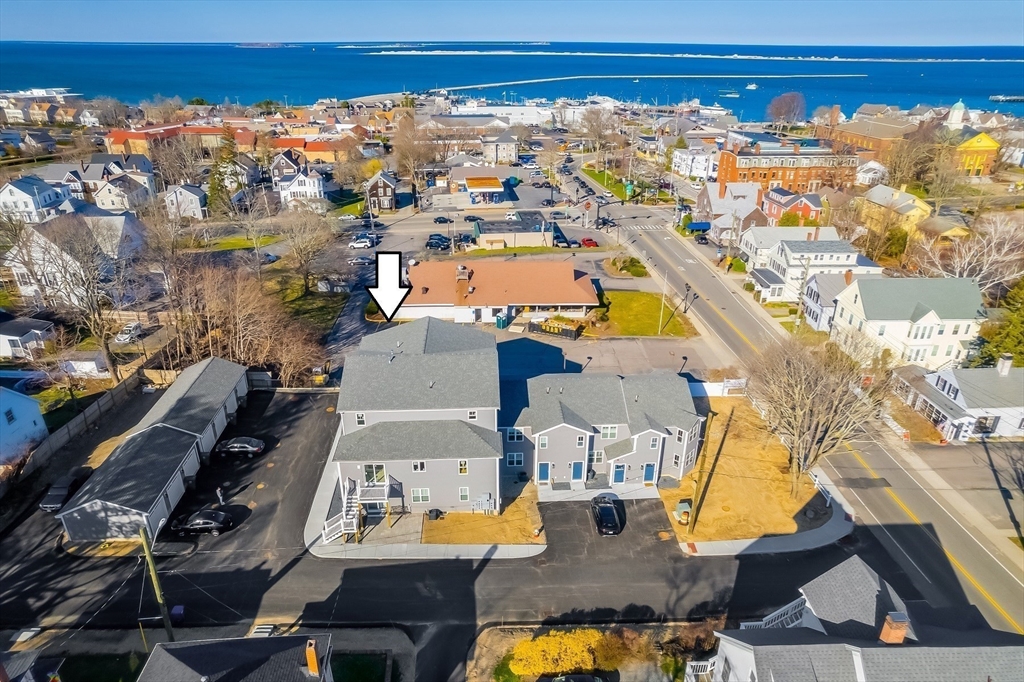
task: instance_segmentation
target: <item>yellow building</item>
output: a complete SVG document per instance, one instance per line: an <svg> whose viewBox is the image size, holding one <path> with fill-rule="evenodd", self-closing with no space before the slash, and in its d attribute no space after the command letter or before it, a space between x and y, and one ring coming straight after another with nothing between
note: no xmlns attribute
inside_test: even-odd
<svg viewBox="0 0 1024 682"><path fill-rule="evenodd" d="M992 165L996 160L1000 144L986 133L975 131L969 128L963 128L964 140L956 147L956 158L958 169L966 176L987 176L991 174Z"/></svg>
<svg viewBox="0 0 1024 682"><path fill-rule="evenodd" d="M867 191L859 200L859 212L861 220L870 231L885 232L895 228L904 229L910 238L919 238L918 224L930 216L931 208L927 203L915 196L906 192L904 184L899 190L883 185L876 185Z"/></svg>

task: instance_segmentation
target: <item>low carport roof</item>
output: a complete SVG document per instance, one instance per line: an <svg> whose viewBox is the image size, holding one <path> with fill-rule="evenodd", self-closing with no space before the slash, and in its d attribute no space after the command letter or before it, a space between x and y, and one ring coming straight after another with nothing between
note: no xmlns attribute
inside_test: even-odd
<svg viewBox="0 0 1024 682"><path fill-rule="evenodd" d="M98 468L57 517L62 516L78 508L95 501L111 504L145 513L149 511L197 442L196 437L174 428L160 424L128 437Z"/></svg>
<svg viewBox="0 0 1024 682"><path fill-rule="evenodd" d="M135 428L136 433L155 424L166 424L200 436L213 419L216 412L223 404L247 371L247 367L216 357L211 357L184 370Z"/></svg>
<svg viewBox="0 0 1024 682"><path fill-rule="evenodd" d="M784 285L785 281L778 274L771 270L766 268L756 268L751 271L751 276L758 285L763 288L768 288L772 286L777 286Z"/></svg>

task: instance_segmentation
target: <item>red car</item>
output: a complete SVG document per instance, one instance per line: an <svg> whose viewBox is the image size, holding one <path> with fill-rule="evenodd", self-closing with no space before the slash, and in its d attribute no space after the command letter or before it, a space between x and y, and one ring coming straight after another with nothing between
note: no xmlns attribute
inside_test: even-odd
<svg viewBox="0 0 1024 682"><path fill-rule="evenodd" d="M581 245L586 248L593 248L599 246L596 240L592 238L585 238L581 240Z"/></svg>

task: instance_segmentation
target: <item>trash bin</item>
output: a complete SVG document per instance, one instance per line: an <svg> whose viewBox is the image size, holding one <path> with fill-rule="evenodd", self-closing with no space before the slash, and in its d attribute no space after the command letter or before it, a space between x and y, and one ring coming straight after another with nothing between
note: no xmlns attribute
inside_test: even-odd
<svg viewBox="0 0 1024 682"><path fill-rule="evenodd" d="M428 516L429 520L434 521L439 520L442 516L442 511L439 509L430 509L428 512Z"/></svg>
<svg viewBox="0 0 1024 682"><path fill-rule="evenodd" d="M182 605L176 605L171 608L170 615L171 625L178 627L183 626L185 618L185 607Z"/></svg>

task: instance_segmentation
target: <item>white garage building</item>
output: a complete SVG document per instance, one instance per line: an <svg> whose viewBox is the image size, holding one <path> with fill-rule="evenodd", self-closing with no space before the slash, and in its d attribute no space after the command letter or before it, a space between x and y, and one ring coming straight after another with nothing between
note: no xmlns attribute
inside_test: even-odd
<svg viewBox="0 0 1024 682"><path fill-rule="evenodd" d="M155 537L162 525L169 521L173 510L184 494L187 479L195 474L248 393L246 367L218 358L210 358L185 370L158 401L122 444L114 451L58 515L71 542L82 542L137 538L140 527L145 526L151 537Z"/></svg>

